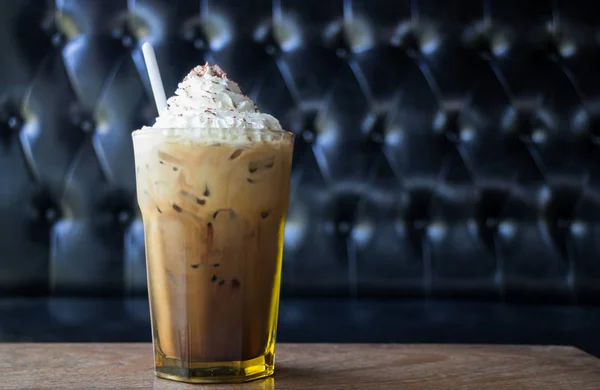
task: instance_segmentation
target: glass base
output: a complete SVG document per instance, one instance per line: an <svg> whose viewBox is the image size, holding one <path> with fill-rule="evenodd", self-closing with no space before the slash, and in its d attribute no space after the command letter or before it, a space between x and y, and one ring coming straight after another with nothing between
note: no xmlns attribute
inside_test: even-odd
<svg viewBox="0 0 600 390"><path fill-rule="evenodd" d="M238 383L251 381L262 378L268 377L274 373L274 357L272 353L268 353L253 359L243 361L221 362L184 362L178 359L157 356L155 361L162 363L155 366L155 373L157 377L181 382L194 383Z"/></svg>

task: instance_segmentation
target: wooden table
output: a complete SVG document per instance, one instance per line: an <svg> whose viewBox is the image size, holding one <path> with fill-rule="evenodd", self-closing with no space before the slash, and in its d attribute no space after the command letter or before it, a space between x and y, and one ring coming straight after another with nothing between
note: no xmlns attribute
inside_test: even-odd
<svg viewBox="0 0 600 390"><path fill-rule="evenodd" d="M506 346L430 345L286 344L278 345L275 377L240 385L189 385L156 378L153 373L151 344L0 344L0 389L71 389L94 388L117 389L196 389L200 388L219 389L395 389L403 390L410 389L579 389L600 389L600 360L572 347Z"/></svg>

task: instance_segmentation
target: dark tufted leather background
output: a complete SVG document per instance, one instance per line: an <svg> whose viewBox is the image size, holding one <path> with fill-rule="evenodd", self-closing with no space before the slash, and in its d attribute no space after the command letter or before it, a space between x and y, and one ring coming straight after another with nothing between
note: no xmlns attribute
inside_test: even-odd
<svg viewBox="0 0 600 390"><path fill-rule="evenodd" d="M284 127L297 133L292 195L286 232L283 297L444 297L576 304L600 302L600 22L594 1L441 0L170 0L0 0L0 296L144 296L146 292L142 223L136 206L131 131L151 122L156 114L139 47L147 39L155 45L168 95L191 67L206 60L220 64L264 110L280 118Z"/></svg>

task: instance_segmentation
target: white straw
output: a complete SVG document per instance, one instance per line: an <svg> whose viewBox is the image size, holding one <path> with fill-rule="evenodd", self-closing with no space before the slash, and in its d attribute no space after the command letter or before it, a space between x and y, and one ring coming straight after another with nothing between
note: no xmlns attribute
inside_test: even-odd
<svg viewBox="0 0 600 390"><path fill-rule="evenodd" d="M148 41L142 45L142 50L151 85L157 109L159 113L167 106L166 97L154 50L152 46Z"/></svg>

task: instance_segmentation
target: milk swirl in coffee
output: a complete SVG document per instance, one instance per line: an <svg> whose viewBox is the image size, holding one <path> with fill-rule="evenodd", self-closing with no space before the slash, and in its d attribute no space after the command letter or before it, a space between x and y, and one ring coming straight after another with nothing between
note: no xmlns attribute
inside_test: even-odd
<svg viewBox="0 0 600 390"><path fill-rule="evenodd" d="M269 375L273 372L275 338L278 308L284 221L289 199L289 186L294 135L282 130L278 121L270 115L259 112L255 105L218 66L205 65L193 69L183 80L154 125L134 132L134 142L138 201L144 221L149 290L157 372L158 376L187 381L206 381L207 371L216 378L241 381Z"/></svg>

